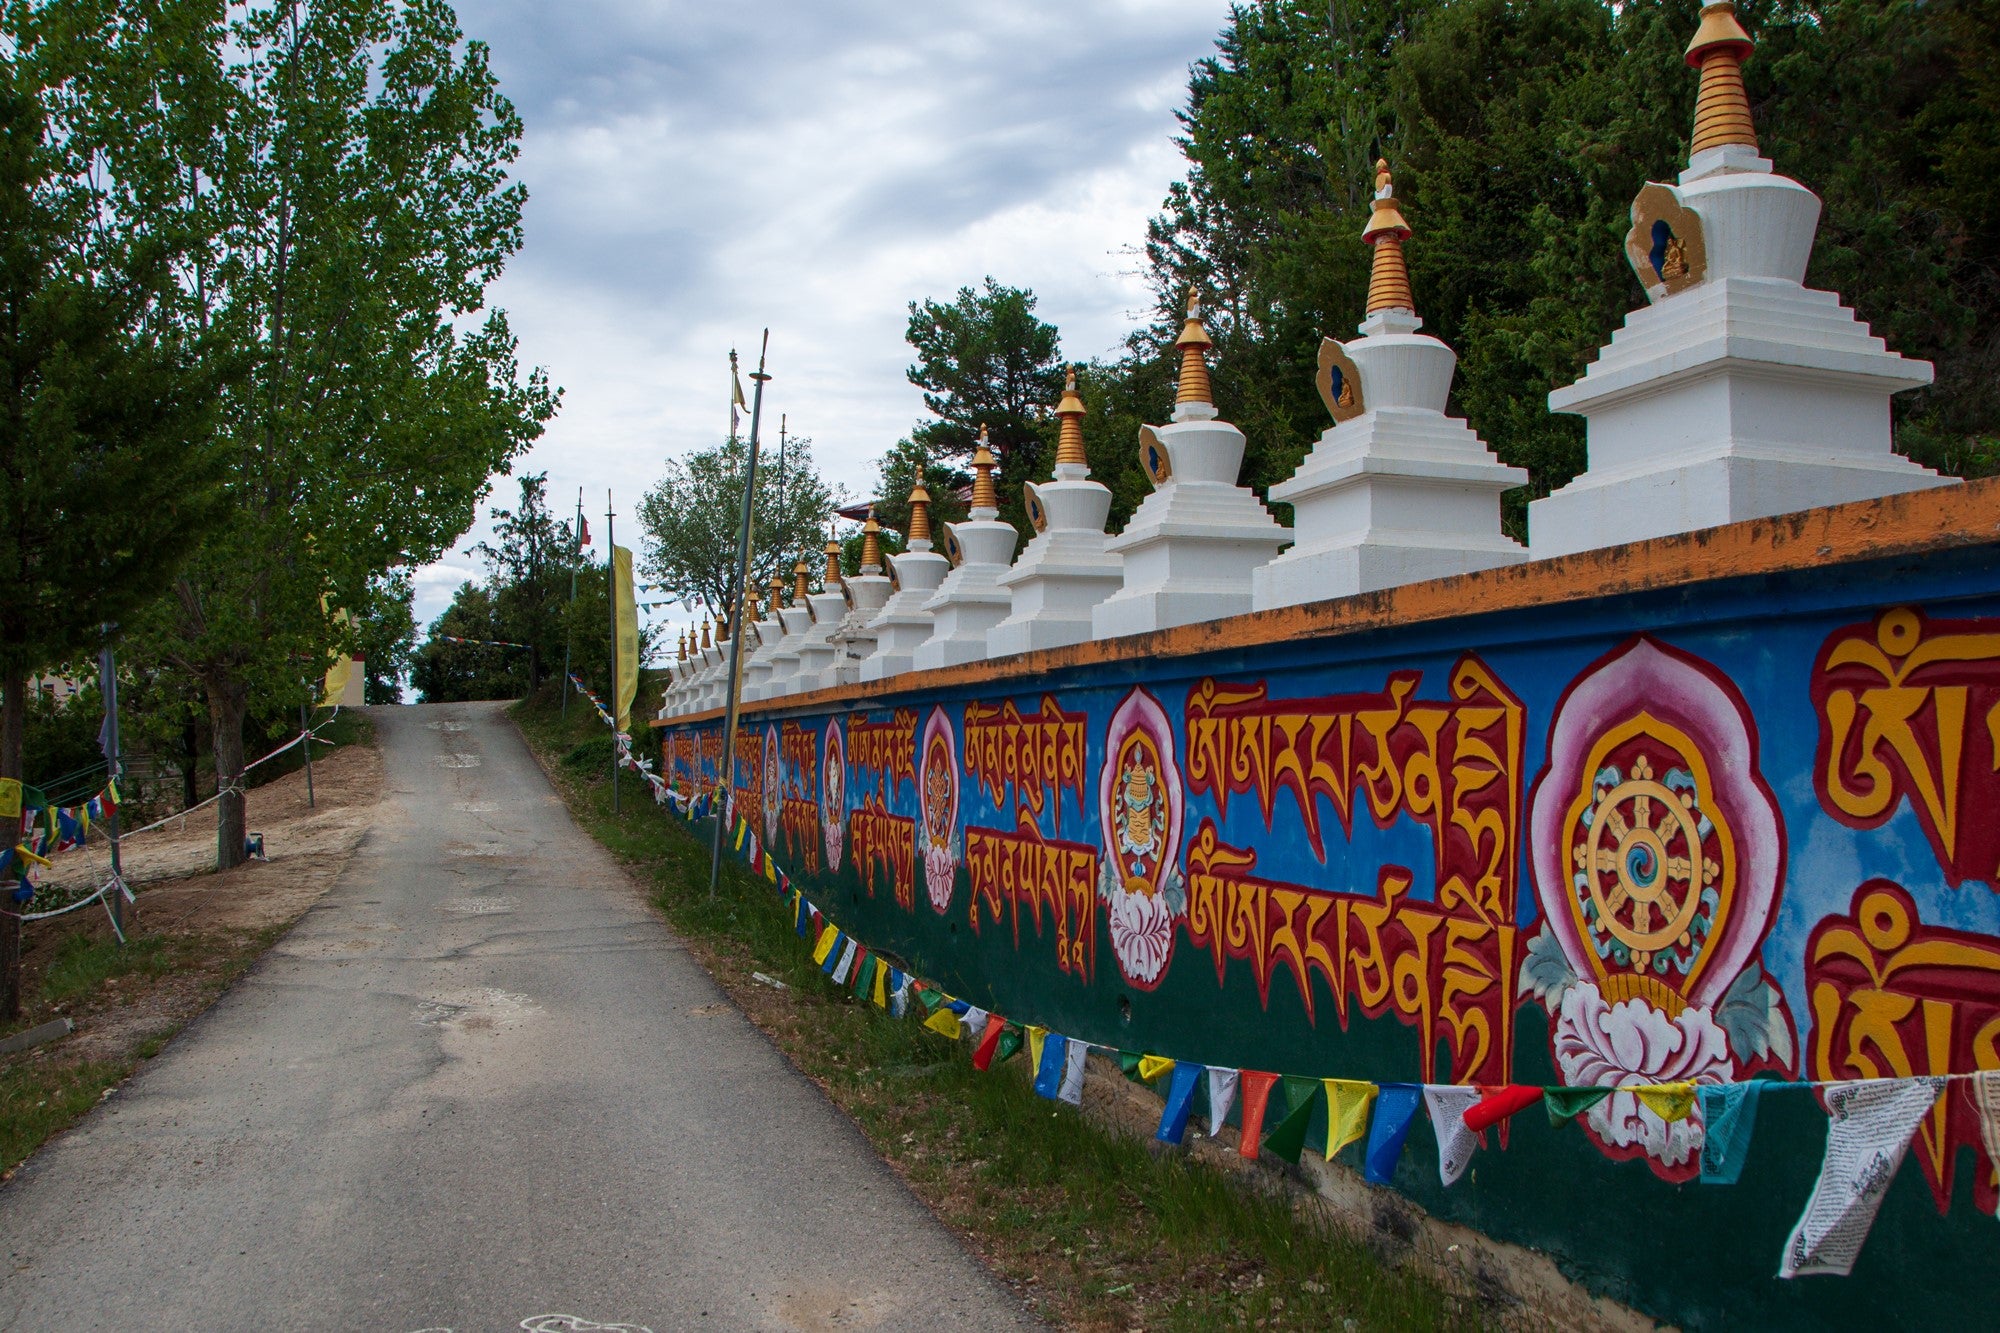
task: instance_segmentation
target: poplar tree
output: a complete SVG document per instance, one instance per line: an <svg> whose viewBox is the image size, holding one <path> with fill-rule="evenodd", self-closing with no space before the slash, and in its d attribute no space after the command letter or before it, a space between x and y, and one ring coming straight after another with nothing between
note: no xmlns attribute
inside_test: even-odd
<svg viewBox="0 0 2000 1333"><path fill-rule="evenodd" d="M353 635L333 618L339 608L365 620L378 574L435 560L470 524L490 481L537 438L559 399L539 371L522 376L504 312L484 310L485 290L520 243L524 189L506 174L517 153L522 124L496 84L483 44L465 41L445 0L281 0L236 7L209 86L223 114L217 133L187 145L176 175L158 185L162 207L213 220L214 239L183 276L185 323L228 344L242 369L218 402L231 520L210 529L148 626L151 651L200 682L211 721L218 792L218 866L244 858L244 724L248 710L297 704Z"/></svg>
<svg viewBox="0 0 2000 1333"><path fill-rule="evenodd" d="M0 696L0 778L22 779L27 676L33 671L83 655L98 644L106 627L159 593L216 512L217 455L210 438L211 369L162 309L175 287L174 263L201 239L137 214L119 185L100 170L104 148L87 119L67 115L79 72L70 66L73 6L0 4L0 193ZM159 61L203 33L184 8L165 6L146 24L92 53L102 70L115 68L127 114L177 115ZM0 917L0 1022L19 1009L19 918Z"/></svg>

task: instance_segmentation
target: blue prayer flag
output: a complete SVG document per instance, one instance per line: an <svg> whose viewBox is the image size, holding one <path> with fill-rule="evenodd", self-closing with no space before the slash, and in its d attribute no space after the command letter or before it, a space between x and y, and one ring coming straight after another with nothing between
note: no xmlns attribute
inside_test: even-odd
<svg viewBox="0 0 2000 1333"><path fill-rule="evenodd" d="M1407 1083L1389 1083L1381 1085L1365 1152L1365 1179L1372 1184L1390 1184L1422 1099L1422 1085Z"/></svg>

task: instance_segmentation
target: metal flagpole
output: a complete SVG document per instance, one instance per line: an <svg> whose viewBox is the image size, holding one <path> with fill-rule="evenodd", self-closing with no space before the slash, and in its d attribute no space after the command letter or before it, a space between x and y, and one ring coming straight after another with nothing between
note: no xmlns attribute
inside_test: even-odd
<svg viewBox="0 0 2000 1333"><path fill-rule="evenodd" d="M619 790L616 713L619 698L615 558L615 529L610 488L607 488L607 602L609 609L610 632L609 703L612 714L613 744L611 754L612 803L614 816L619 812Z"/></svg>
<svg viewBox="0 0 2000 1333"><path fill-rule="evenodd" d="M784 500L786 473L787 415L781 412L780 449L777 468L777 478L775 516L775 522L781 526L785 521ZM782 534L782 525L779 530Z"/></svg>
<svg viewBox="0 0 2000 1333"><path fill-rule="evenodd" d="M580 485L576 511L576 520L573 532L576 548L572 561L569 601L572 606L576 598L578 567L582 553L583 489ZM569 677L572 669L572 647L573 631L566 611L565 620L565 663L559 691L561 701L559 714L566 719L567 704L572 687Z"/></svg>
<svg viewBox="0 0 2000 1333"><path fill-rule="evenodd" d="M752 418L742 505L737 567L730 593L729 622L737 626L731 643L722 764L725 808L719 810L713 840L709 896L712 901L716 893L728 795L734 790L734 746L738 715L744 598L752 536L753 501L758 453L761 404L764 387L771 377L766 372L768 328L764 330L758 369L752 376L754 383Z"/></svg>
<svg viewBox="0 0 2000 1333"><path fill-rule="evenodd" d="M118 696L114 654L108 639L99 656L100 688L105 710L105 750L109 783L114 786L122 775ZM122 944L130 926L123 889L119 814L116 804L107 819L110 860L115 887L104 899L109 906L115 933ZM120 791L118 804L122 804L125 794ZM107 636L111 627L106 625Z"/></svg>

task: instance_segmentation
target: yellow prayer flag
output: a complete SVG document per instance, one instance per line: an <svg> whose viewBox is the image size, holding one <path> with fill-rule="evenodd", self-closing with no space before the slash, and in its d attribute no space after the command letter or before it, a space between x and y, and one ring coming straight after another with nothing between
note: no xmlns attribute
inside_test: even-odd
<svg viewBox="0 0 2000 1333"><path fill-rule="evenodd" d="M1040 1070L1044 1043L1047 1033L1047 1028L1027 1024L1026 1029L1030 1059L1029 1067L1031 1075Z"/></svg>
<svg viewBox="0 0 2000 1333"><path fill-rule="evenodd" d="M924 1026L954 1040L958 1039L962 1033L962 1025L957 1014L947 1007L940 1007L926 1019Z"/></svg>
<svg viewBox="0 0 2000 1333"><path fill-rule="evenodd" d="M614 547L612 565L612 594L614 600L615 647L617 652L615 713L617 731L629 734L631 706L636 696L638 668L638 633L632 571L633 557L628 547Z"/></svg>
<svg viewBox="0 0 2000 1333"><path fill-rule="evenodd" d="M876 1006L885 1010L889 1007L890 999L888 988L889 967L885 965L876 967L873 979L873 1000Z"/></svg>
<svg viewBox="0 0 2000 1333"><path fill-rule="evenodd" d="M23 784L20 779L0 778L0 818L18 819L21 813L23 797Z"/></svg>
<svg viewBox="0 0 2000 1333"><path fill-rule="evenodd" d="M777 869L773 860L767 855L764 862L765 870L768 881L774 884L777 882Z"/></svg>
<svg viewBox="0 0 2000 1333"><path fill-rule="evenodd" d="M1145 1054L1140 1057L1138 1070L1141 1081L1150 1082L1173 1069L1176 1063L1174 1059L1155 1055Z"/></svg>
<svg viewBox="0 0 2000 1333"><path fill-rule="evenodd" d="M30 850L23 844L17 844L14 850L19 857L26 861L45 867L51 866L52 862L47 858L41 856Z"/></svg>
<svg viewBox="0 0 2000 1333"><path fill-rule="evenodd" d="M1329 1105L1329 1125L1325 1155L1330 1162L1344 1147L1363 1138L1367 1134L1370 1108L1379 1090L1374 1083L1355 1080L1327 1078L1323 1080Z"/></svg>
<svg viewBox="0 0 2000 1333"><path fill-rule="evenodd" d="M1696 1098L1696 1085L1692 1082L1675 1082L1671 1083L1633 1086L1627 1089L1635 1094L1642 1104L1669 1123L1685 1119L1690 1113Z"/></svg>
<svg viewBox="0 0 2000 1333"><path fill-rule="evenodd" d="M813 958L815 963L823 965L838 938L839 930L829 925L824 931L815 947Z"/></svg>

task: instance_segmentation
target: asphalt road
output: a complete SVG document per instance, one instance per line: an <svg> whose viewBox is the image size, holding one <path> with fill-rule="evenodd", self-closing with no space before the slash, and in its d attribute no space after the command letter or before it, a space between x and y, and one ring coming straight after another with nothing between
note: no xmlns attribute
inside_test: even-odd
<svg viewBox="0 0 2000 1333"><path fill-rule="evenodd" d="M249 975L130 1082L0 1189L0 1329L507 1330L761 1328L1016 1328L1029 1323L1018 1305L914 1198L845 1119L734 1009L666 927L647 913L610 858L575 826L496 704L374 709L387 784L380 820L331 891Z"/></svg>

